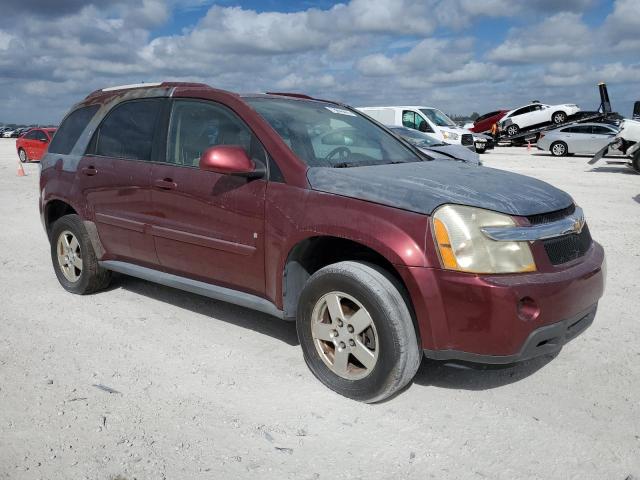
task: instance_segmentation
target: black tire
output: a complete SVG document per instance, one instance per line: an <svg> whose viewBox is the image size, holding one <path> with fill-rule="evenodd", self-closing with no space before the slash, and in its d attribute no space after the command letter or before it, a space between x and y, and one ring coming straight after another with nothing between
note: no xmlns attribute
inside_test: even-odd
<svg viewBox="0 0 640 480"><path fill-rule="evenodd" d="M557 142L553 142L550 146L550 153L554 156L560 157L568 154L568 147L566 143L561 141L555 141Z"/></svg>
<svg viewBox="0 0 640 480"><path fill-rule="evenodd" d="M374 265L351 261L346 261L327 266L314 273L305 285L299 300L296 324L298 335L306 363L314 375L329 388L346 397L356 400L369 403L380 401L392 395L410 382L415 375L422 357L412 317L400 285L389 273ZM364 378L354 380L345 378L333 372L321 357L312 334L312 319L316 305L323 297L332 292L343 292L360 302L369 314L375 327L378 343L377 361ZM352 317L345 316L346 323ZM356 357L348 356L352 360Z"/></svg>
<svg viewBox="0 0 640 480"><path fill-rule="evenodd" d="M563 123L567 121L567 114L562 111L558 111L553 113L552 118L552 123L555 124L559 124Z"/></svg>
<svg viewBox="0 0 640 480"><path fill-rule="evenodd" d="M518 125L514 124L512 124L508 126L507 125L506 130L505 130L508 136L512 136L516 135L519 131L520 130Z"/></svg>
<svg viewBox="0 0 640 480"><path fill-rule="evenodd" d="M62 217L55 222L52 228L50 240L52 261L55 273L62 287L71 293L83 295L92 293L108 287L111 277L111 272L99 266L96 255L87 232L79 216L75 214L71 214ZM58 257L58 241L64 232L70 232L77 239L82 263L82 268L76 281L70 281L63 272Z"/></svg>
<svg viewBox="0 0 640 480"><path fill-rule="evenodd" d="M27 163L29 160L25 150L21 148L18 151L19 158L21 163Z"/></svg>

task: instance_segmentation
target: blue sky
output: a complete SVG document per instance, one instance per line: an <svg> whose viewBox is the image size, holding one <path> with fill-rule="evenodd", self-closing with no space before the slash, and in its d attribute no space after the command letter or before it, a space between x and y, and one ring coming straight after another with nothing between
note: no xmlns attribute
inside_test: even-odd
<svg viewBox="0 0 640 480"><path fill-rule="evenodd" d="M598 107L597 82L607 81L614 108L627 116L640 94L640 0L351 0L340 3L323 0L291 1L116 0L88 1L4 0L0 20L0 122L58 122L68 108L94 89L110 85L163 80L199 81L234 91L290 90L343 101L354 105L419 104L436 106L450 113L465 114L515 107L535 99L548 103L577 103L587 110Z"/></svg>

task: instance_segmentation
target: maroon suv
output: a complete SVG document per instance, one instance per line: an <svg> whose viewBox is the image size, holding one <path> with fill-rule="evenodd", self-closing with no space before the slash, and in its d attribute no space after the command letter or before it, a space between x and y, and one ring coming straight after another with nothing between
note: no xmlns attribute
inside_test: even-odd
<svg viewBox="0 0 640 480"><path fill-rule="evenodd" d="M413 378L422 357L488 363L512 363L555 352L590 325L603 290L603 247L592 241L581 210L569 195L541 181L511 173L429 158L376 122L346 105L295 95L273 94L239 95L198 84L166 83L105 89L92 93L65 117L42 162L40 210L50 242L54 270L64 289L83 295L106 287L115 271L226 301L295 321L305 360L314 374L329 387L346 396L368 402L381 400L406 385Z"/></svg>

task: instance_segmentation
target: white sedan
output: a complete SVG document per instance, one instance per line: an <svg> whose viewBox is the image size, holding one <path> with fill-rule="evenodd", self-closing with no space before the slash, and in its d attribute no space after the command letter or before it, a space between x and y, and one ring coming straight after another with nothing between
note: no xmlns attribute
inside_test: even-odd
<svg viewBox="0 0 640 480"><path fill-rule="evenodd" d="M573 104L547 105L536 102L510 111L500 120L499 125L500 129L505 132L508 136L512 136L523 130L539 125L547 123L561 124L567 121L568 117L574 115L580 111L579 105Z"/></svg>

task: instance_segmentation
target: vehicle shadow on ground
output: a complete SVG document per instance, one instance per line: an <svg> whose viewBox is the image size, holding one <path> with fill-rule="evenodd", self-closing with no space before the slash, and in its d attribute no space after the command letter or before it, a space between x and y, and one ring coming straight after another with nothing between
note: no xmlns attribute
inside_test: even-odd
<svg viewBox="0 0 640 480"><path fill-rule="evenodd" d="M640 203L640 194L639 194L634 197L631 198L635 201L635 202Z"/></svg>
<svg viewBox="0 0 640 480"><path fill-rule="evenodd" d="M554 359L558 355L547 355L523 362L510 365L486 365L454 364L449 362L424 359L414 379L415 384L425 386L433 386L443 388L471 390L475 391L486 390L501 387L521 380L535 373Z"/></svg>
<svg viewBox="0 0 640 480"><path fill-rule="evenodd" d="M586 170L587 172L606 173L618 173L630 175L634 175L638 174L624 164L619 164L616 166L604 166L596 167Z"/></svg>
<svg viewBox="0 0 640 480"><path fill-rule="evenodd" d="M232 324L274 338L292 346L299 345L296 331L295 322L284 321L275 317L242 307L154 283L124 275L114 275L110 289L116 289L121 288L136 294L162 302L170 304L176 307L209 317L213 321L220 321Z"/></svg>

